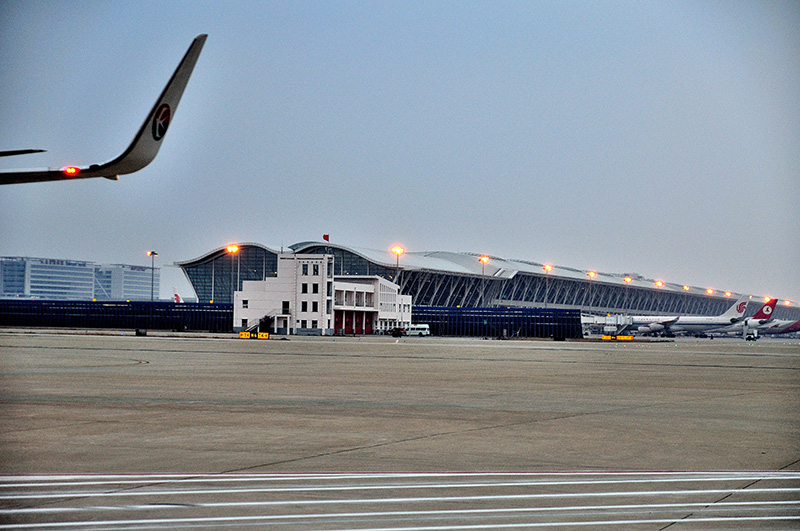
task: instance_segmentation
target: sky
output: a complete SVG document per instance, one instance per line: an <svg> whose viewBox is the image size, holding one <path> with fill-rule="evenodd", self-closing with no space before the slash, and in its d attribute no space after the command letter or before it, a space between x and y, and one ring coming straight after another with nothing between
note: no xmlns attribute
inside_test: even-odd
<svg viewBox="0 0 800 531"><path fill-rule="evenodd" d="M399 243L409 251L466 251L613 273L634 273L670 282L800 301L800 3L747 1L540 1L366 2L170 1L2 1L0 7L0 150L42 148L46 153L0 159L0 168L81 165L111 161L127 147L196 34L210 35L156 158L148 167L115 181L100 179L0 186L0 256L27 256L148 265L147 250L157 250L165 298L184 275L173 265L233 242L258 242L274 249L330 234L332 243L385 250Z"/></svg>

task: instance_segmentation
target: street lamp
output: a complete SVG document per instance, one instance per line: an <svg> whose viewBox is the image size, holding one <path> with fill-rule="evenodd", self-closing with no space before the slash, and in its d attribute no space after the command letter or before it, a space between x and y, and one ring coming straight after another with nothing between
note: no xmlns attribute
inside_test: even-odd
<svg viewBox="0 0 800 531"><path fill-rule="evenodd" d="M688 297L684 297L684 304L683 313L688 313L689 309L690 302L690 298ZM682 289L686 292L688 293L691 287L687 285L683 285Z"/></svg>
<svg viewBox="0 0 800 531"><path fill-rule="evenodd" d="M591 312L592 302L593 302L592 298L593 294L592 289L592 283L590 282L589 285L589 291L588 289L589 299L589 312ZM593 270L586 272L586 275L589 279L591 281L592 280L597 276L597 272Z"/></svg>
<svg viewBox="0 0 800 531"><path fill-rule="evenodd" d="M545 272L546 278L546 287L544 305L545 309L547 308L547 304L549 293L549 272L552 271L553 267L551 264L546 264L542 267Z"/></svg>
<svg viewBox="0 0 800 531"><path fill-rule="evenodd" d="M396 253L396 266L399 271L399 258L405 251L405 249L401 246L397 245L393 247L392 246L391 250L395 255Z"/></svg>
<svg viewBox="0 0 800 531"><path fill-rule="evenodd" d="M482 285L481 302L481 306L485 306L485 266L489 259L488 255L483 255L478 258L482 265Z"/></svg>
<svg viewBox="0 0 800 531"><path fill-rule="evenodd" d="M157 252L150 250L152 251L147 251L147 255L151 257L151 303L154 299L154 258L159 255Z"/></svg>
<svg viewBox="0 0 800 531"><path fill-rule="evenodd" d="M404 254L405 250L402 246L398 245L392 247L391 250L396 256L396 275L395 282L399 284L399 261L400 255Z"/></svg>
<svg viewBox="0 0 800 531"><path fill-rule="evenodd" d="M631 276L627 276L622 279L626 283L625 288L625 298L624 305L626 312L626 316L628 312L628 287L631 282L632 282L633 278Z"/></svg>
<svg viewBox="0 0 800 531"><path fill-rule="evenodd" d="M239 246L234 244L226 246L226 250L231 256L231 283L232 287L231 296L231 303L233 304L234 300L234 296L235 288L238 287L239 281L238 270L237 273L237 278L236 285L234 285L233 276L233 256L237 254L237 261L240 265L240 261L238 259Z"/></svg>
<svg viewBox="0 0 800 531"><path fill-rule="evenodd" d="M404 253L405 249L400 245L396 245L390 249L396 256L396 273L394 281L399 287L399 259L400 255ZM397 314L397 323L402 325L402 309L398 298L397 308L396 306ZM398 296L400 293L398 289Z"/></svg>

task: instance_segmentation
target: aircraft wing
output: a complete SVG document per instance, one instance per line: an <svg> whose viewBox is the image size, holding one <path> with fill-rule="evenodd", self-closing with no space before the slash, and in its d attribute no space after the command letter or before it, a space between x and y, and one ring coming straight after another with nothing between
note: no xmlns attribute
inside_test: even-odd
<svg viewBox="0 0 800 531"><path fill-rule="evenodd" d="M25 169L0 171L0 184L9 184L100 177L117 180L119 175L133 173L145 167L155 158L187 84L207 37L207 34L199 34L194 40L128 148L118 157L108 162L81 167L67 167L60 169Z"/></svg>

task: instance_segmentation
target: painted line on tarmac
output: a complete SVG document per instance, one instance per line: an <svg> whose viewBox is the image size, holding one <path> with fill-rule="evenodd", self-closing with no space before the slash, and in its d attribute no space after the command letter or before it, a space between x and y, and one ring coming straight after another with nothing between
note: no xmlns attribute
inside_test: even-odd
<svg viewBox="0 0 800 531"><path fill-rule="evenodd" d="M390 486L378 486L335 487L327 488L301 487L280 489L272 488L243 488L147 491L103 492L72 491L43 494L16 494L0 496L3 500L54 499L75 497L92 498L197 495L220 494L245 494L295 492L345 491L364 490L389 490L439 488L465 488L459 485L439 486L416 485ZM513 499L550 499L580 497L598 497L625 496L630 497L664 495L685 495L747 493L791 493L800 492L800 488L779 488L770 488L745 489L739 488L690 490L640 491L630 491L587 493L527 494L414 498L397 498L354 500L353 503L375 503L419 501L463 501ZM290 503L318 503L301 501L285 501L263 502L267 504L280 505ZM520 484L502 485L466 485L470 487L525 486Z"/></svg>
<svg viewBox="0 0 800 531"><path fill-rule="evenodd" d="M516 473L498 474L493 473L477 474L432 474L302 475L260 474L196 475L90 476L74 476L0 477L0 481L29 481L23 482L0 483L0 489L85 486L134 485L147 486L148 481L163 484L259 482L326 480L415 479L442 478L509 477L552 477L557 475L545 473L521 474ZM767 474L732 474L726 473L719 475L675 473L671 477L661 473L602 474L615 479L545 480L525 480L500 482L420 484L398 485L393 484L379 485L357 485L304 487L275 487L274 492L342 490L374 490L412 488L469 488L525 486L560 486L614 484L699 482L750 481L800 480L800 472L776 472Z"/></svg>
<svg viewBox="0 0 800 531"><path fill-rule="evenodd" d="M408 516L422 516L484 514L561 512L612 511L623 514L659 510L679 510L684 511L702 509L709 511L729 511L754 507L763 508L770 506L777 508L783 507L800 506L800 500L777 500L769 501L762 500L756 501L722 502L699 502L640 504L584 505L549 507L541 507L437 510L365 512L351 513L316 513L293 515L271 515L276 519L363 517L381 516L385 517ZM249 508L261 506L272 502L201 502L188 504L171 504L165 503L136 505L24 508L1 510L0 514L11 515L119 511L141 511L170 510L180 508L200 509ZM330 505L338 502L345 503L341 500L327 500L316 502L321 505Z"/></svg>
<svg viewBox="0 0 800 531"><path fill-rule="evenodd" d="M484 529L534 528L545 527L586 527L631 525L683 523L736 523L753 522L796 521L800 520L800 516L762 516L758 517L716 517L679 520L674 518L664 519L614 520L604 521L580 521L523 523L464 525L365 528L361 531L438 531ZM180 518L166 519L124 520L68 522L64 523L43 523L0 525L0 529L29 529L82 527L87 528L105 526L120 526L126 528L132 528L146 526L150 527L154 526L169 528L179 525L185 527L191 525L204 527L211 523L223 523L227 525L240 523L269 521L270 516L237 516L229 517Z"/></svg>
<svg viewBox="0 0 800 531"><path fill-rule="evenodd" d="M472 479L481 477L550 478L561 476L565 479L520 479L516 481L493 481L466 483L461 482L430 484L377 484L327 486L273 487L269 489L256 489L260 492L347 491L358 490L478 488L485 487L518 487L663 483L742 481L761 481L800 480L800 472L775 472L767 473L704 473L664 472L643 473L639 472L621 473L484 473L453 474L439 473L411 474L407 473L389 474L240 474L180 474L122 475L96 476L92 475L38 476L0 476L0 481L9 481L9 483L0 483L0 489L89 486L138 485L146 487L148 483L156 482L160 484L215 483L230 483L304 481L364 480L456 478ZM566 479L571 477L604 476L597 479ZM0 499L12 499L13 494L0 495Z"/></svg>

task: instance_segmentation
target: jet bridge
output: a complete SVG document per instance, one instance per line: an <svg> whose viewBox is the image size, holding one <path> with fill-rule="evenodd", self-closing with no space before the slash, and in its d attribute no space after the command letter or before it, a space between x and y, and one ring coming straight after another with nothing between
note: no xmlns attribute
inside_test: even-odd
<svg viewBox="0 0 800 531"><path fill-rule="evenodd" d="M584 334L589 333L601 333L604 335L616 336L621 334L632 324L632 320L630 316L620 314L600 316L588 314L582 314L581 318Z"/></svg>

